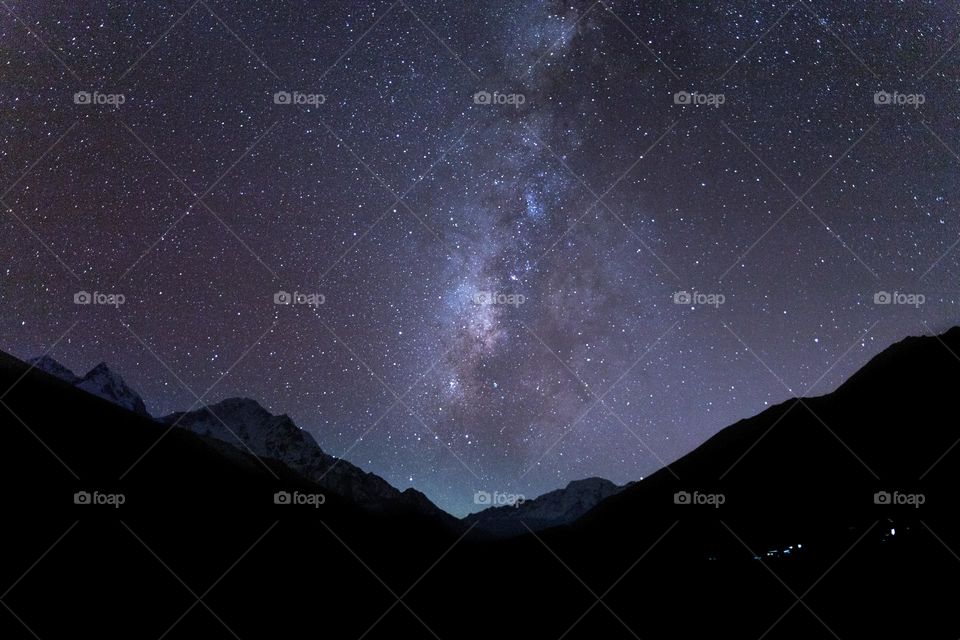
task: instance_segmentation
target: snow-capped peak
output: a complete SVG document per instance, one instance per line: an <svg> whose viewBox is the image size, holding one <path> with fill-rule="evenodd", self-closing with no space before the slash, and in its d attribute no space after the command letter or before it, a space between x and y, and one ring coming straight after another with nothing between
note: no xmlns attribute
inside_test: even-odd
<svg viewBox="0 0 960 640"><path fill-rule="evenodd" d="M28 360L28 364L37 369L45 372L71 384L77 383L81 378L68 368L64 366L48 354Z"/></svg>
<svg viewBox="0 0 960 640"><path fill-rule="evenodd" d="M110 402L144 416L150 417L144 402L138 394L127 385L121 376L110 369L105 362L101 362L81 377L49 355L44 355L26 361L34 368L44 372Z"/></svg>
<svg viewBox="0 0 960 640"><path fill-rule="evenodd" d="M81 379L75 383L77 387L127 409L144 416L149 415L143 401L138 394L129 387L120 375L112 371L105 363L101 362L93 368Z"/></svg>

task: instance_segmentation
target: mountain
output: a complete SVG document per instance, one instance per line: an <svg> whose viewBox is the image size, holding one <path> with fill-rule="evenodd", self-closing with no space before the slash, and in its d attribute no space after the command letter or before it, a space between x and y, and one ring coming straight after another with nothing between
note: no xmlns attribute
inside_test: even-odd
<svg viewBox="0 0 960 640"><path fill-rule="evenodd" d="M80 377L48 355L32 359L27 362L34 367L117 405L133 411L142 416L149 416L144 402L140 396L128 386L120 375L114 372L103 362L95 366L82 377Z"/></svg>
<svg viewBox="0 0 960 640"><path fill-rule="evenodd" d="M185 429L203 437L217 440L258 456L277 460L324 488L371 509L384 510L399 508L414 509L453 525L456 520L435 506L424 494L411 488L401 492L379 476L365 471L347 461L325 453L309 433L301 429L286 415L273 415L254 400L245 398L230 398L195 411L173 413L158 419L161 423Z"/></svg>
<svg viewBox="0 0 960 640"><path fill-rule="evenodd" d="M476 524L478 529L500 537L512 536L527 533L529 529L535 531L572 523L605 499L618 493L625 488L605 479L594 477L570 482L566 487L546 493L534 499L519 502L514 506L503 506L491 507L467 516L462 520L468 524Z"/></svg>
<svg viewBox="0 0 960 640"><path fill-rule="evenodd" d="M101 362L93 368L81 379L75 383L77 387L136 413L143 416L149 416L144 402L137 393L128 386L120 375L110 370L105 362Z"/></svg>
<svg viewBox="0 0 960 640"><path fill-rule="evenodd" d="M956 638L960 537L956 492L960 482L960 423L956 399L960 379L960 328L938 336L906 339L886 349L831 394L788 400L724 429L684 458L602 500L574 522L504 539L480 534L480 524L456 531L415 509L369 510L265 456L262 461L214 436L216 416L207 416L209 436L167 426L91 396L68 383L0 353L0 389L8 389L0 406L0 512L9 526L0 553L0 584L12 585L2 602L14 615L0 616L0 638L58 637L88 632L107 638L169 635L171 620L203 593L203 604L174 624L181 637L227 633L240 637L292 637L316 632L318 619L330 636L484 638L518 627L531 639L615 637L684 638L708 634L749 638ZM297 439L284 416L273 416L251 401L238 400L218 408L246 430L249 442L278 451ZM279 491L327 494L321 507L274 504ZM123 507L76 503L77 492L125 496ZM172 603L176 610L157 616L157 603ZM88 614L110 601L110 616Z"/></svg>
<svg viewBox="0 0 960 640"><path fill-rule="evenodd" d="M48 355L44 355L39 357L28 360L27 363L33 367L56 377L70 384L74 384L82 379L75 373Z"/></svg>
<svg viewBox="0 0 960 640"><path fill-rule="evenodd" d="M947 487L960 483L960 423L954 398L960 385L960 326L938 336L909 337L885 349L831 393L821 396L790 399L726 428L687 455L609 499L587 514L576 526L610 532L622 528L624 515L639 510L675 515L691 508L674 502L675 492L725 494L726 502L717 512L744 517L760 510L772 516L758 523L768 532L805 528L804 521L815 522L834 517L841 519L875 513L874 492L909 493L927 490L927 502L946 504L955 501Z"/></svg>
<svg viewBox="0 0 960 640"><path fill-rule="evenodd" d="M423 493L411 488L400 491L375 474L366 472L350 463L325 453L310 434L302 430L286 415L274 416L253 399L231 398L193 412L178 412L158 419L161 423L181 428L237 449L242 452L279 461L326 489L366 507L374 510L411 509L443 521L450 526L459 526L454 518L434 505ZM150 417L140 396L125 383L122 377L102 362L81 377L48 355L27 361L30 365L82 390L145 417ZM227 456L231 451L220 450Z"/></svg>
<svg viewBox="0 0 960 640"><path fill-rule="evenodd" d="M65 637L69 630L97 632L100 638L156 637L232 636L225 624L245 638L301 636L316 629L318 611L326 631L337 637L359 637L373 621L367 617L388 593L365 566L390 585L409 584L457 540L458 533L404 506L374 513L315 483L270 458L259 459L232 446L166 425L94 396L60 378L0 352L0 453L0 517L7 525L0 551L0 584L4 584L0 637L6 639ZM319 506L277 502L280 492L295 495L325 495ZM193 590L203 595L215 614L197 610L177 621L191 604ZM102 615L96 608L107 600L119 611ZM59 612L55 617L41 611L40 603ZM403 629L388 620L383 629Z"/></svg>

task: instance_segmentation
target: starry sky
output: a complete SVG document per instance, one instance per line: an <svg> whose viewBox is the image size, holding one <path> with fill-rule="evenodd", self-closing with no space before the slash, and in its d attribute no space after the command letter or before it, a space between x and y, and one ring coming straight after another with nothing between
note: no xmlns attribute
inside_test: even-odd
<svg viewBox="0 0 960 640"><path fill-rule="evenodd" d="M957 325L960 266L960 181L960 18L953 3L935 1L661 2L523 0L475 2L417 0L100 2L1 0L0 19L0 348L22 358L48 353L80 373L103 359L141 393L154 416L237 395L252 397L313 433L322 447L404 488L413 486L456 515L476 510L475 490L536 495L595 474L620 483L641 478L694 448L722 427L793 395L827 393L892 341ZM102 294L89 304L74 304L79 291ZM278 292L296 293L289 305L274 302Z"/></svg>

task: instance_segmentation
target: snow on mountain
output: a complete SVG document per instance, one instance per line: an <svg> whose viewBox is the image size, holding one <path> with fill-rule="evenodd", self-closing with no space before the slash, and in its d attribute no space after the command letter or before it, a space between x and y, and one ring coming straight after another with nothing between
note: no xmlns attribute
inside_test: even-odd
<svg viewBox="0 0 960 640"><path fill-rule="evenodd" d="M323 487L365 506L374 508L411 507L424 514L450 518L419 492L411 489L401 492L377 475L365 471L348 462L325 453L309 433L301 429L286 415L273 415L253 399L231 398L195 411L174 413L160 418L161 422L184 428L202 436L216 439L257 455L276 459Z"/></svg>
<svg viewBox="0 0 960 640"><path fill-rule="evenodd" d="M149 416L145 404L138 394L128 386L120 375L112 371L105 363L101 362L87 373L82 379L75 383L75 386L143 416Z"/></svg>
<svg viewBox="0 0 960 640"><path fill-rule="evenodd" d="M28 360L27 363L33 367L52 375L70 384L76 384L81 378L72 371L48 355L44 355L39 357Z"/></svg>
<svg viewBox="0 0 960 640"><path fill-rule="evenodd" d="M83 390L141 415L149 417L145 404L139 395L127 385L121 376L113 371L103 362L99 363L82 377L78 376L72 371L47 355L27 361L35 368L41 370Z"/></svg>

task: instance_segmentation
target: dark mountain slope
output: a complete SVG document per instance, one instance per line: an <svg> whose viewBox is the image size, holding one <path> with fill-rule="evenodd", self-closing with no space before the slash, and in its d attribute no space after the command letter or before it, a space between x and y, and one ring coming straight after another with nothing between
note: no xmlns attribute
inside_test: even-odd
<svg viewBox="0 0 960 640"><path fill-rule="evenodd" d="M310 433L301 429L286 415L273 415L254 400L243 398L230 398L195 411L173 413L158 420L162 423L185 429L207 438L215 439L249 453L278 460L323 488L338 494L357 504L377 511L388 510L401 506L419 510L425 515L444 521L451 527L459 526L456 519L438 508L422 493L413 489L400 491L375 474L364 471L346 460L337 458L324 452Z"/></svg>
<svg viewBox="0 0 960 640"><path fill-rule="evenodd" d="M101 362L81 377L49 356L46 355L32 359L27 362L38 369L86 391L143 416L149 416L144 402L137 392L130 388L121 376L109 368L106 363Z"/></svg>
<svg viewBox="0 0 960 640"><path fill-rule="evenodd" d="M0 389L8 390L0 407L0 487L5 532L0 577L5 603L42 639L92 634L105 638L160 637L195 600L180 579L198 595L217 584L205 602L232 627L244 630L241 637L290 637L306 629L305 619L324 618L331 633L357 638L394 599L353 553L394 589L411 584L458 536L441 522L401 503L376 515L303 478L275 460L255 458L221 442L162 425L88 393L6 355L0 353ZM233 637L201 605L169 637ZM0 638L35 637L5 609L0 612ZM276 492L325 495L322 506L275 504ZM78 491L102 498L122 494L122 506L74 503ZM266 531L270 530L221 582L216 582ZM47 555L42 555L69 530Z"/></svg>
<svg viewBox="0 0 960 640"><path fill-rule="evenodd" d="M331 493L320 508L272 504L274 491L313 493L320 488L276 463L255 458L183 430L173 430L156 443L164 428L40 372L30 372L4 399L24 423L0 409L3 492L8 538L0 579L13 587L2 600L43 639L96 633L98 637L160 637L176 622L168 637L233 636L200 604L176 620L196 602L179 577L242 639L322 632L333 637L487 638L505 634L533 638L670 638L712 636L757 638L956 638L960 633L952 608L960 594L960 524L956 517L960 473L956 395L960 379L960 331L954 329L940 338L907 339L880 355L832 395L784 403L729 428L671 466L605 500L572 525L494 542L469 532L465 538L413 510L376 516ZM121 508L72 504L73 491L122 492L128 500ZM1 358L0 383L4 389L24 372L25 364ZM923 496L923 505L874 504L875 493ZM724 498L720 506L675 503L676 492ZM5 638L32 637L11 614L1 620ZM81 476L75 480L31 431ZM79 522L47 555L43 555L74 522Z"/></svg>
<svg viewBox="0 0 960 640"><path fill-rule="evenodd" d="M625 488L602 478L588 478L568 483L566 487L546 493L536 498L523 501L513 505L491 507L465 517L462 521L471 525L476 524L478 530L499 537L518 535L528 533L528 528L535 531L572 523L605 499L619 492Z"/></svg>

